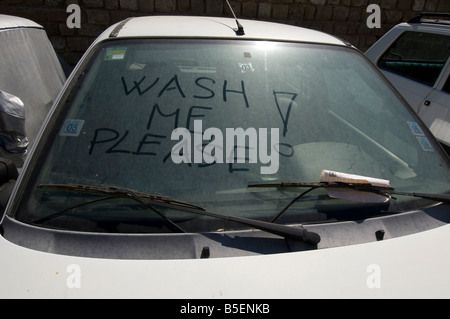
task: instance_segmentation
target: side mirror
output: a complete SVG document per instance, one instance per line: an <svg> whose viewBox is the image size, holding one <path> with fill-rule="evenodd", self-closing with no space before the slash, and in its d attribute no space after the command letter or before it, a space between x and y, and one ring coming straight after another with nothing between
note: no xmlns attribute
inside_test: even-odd
<svg viewBox="0 0 450 319"><path fill-rule="evenodd" d="M25 153L29 142L25 132L25 107L23 102L16 96L0 90L0 145L6 152L13 154L18 154Z"/></svg>

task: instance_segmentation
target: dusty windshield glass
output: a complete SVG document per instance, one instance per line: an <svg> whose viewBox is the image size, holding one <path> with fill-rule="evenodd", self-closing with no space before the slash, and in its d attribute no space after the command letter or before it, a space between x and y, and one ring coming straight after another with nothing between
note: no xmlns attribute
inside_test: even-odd
<svg viewBox="0 0 450 319"><path fill-rule="evenodd" d="M97 231L115 231L170 232L162 220L161 214L188 231L211 231L236 227L226 222L168 207L157 207L157 213L137 201L122 197L99 200L102 195L63 189L44 188L37 185L68 184L121 188L154 195L166 196L200 206L215 213L264 220L270 220L303 190L292 188L247 188L249 183L284 181L318 181L323 169L387 179L396 190L445 193L449 176L448 164L428 134L360 54L351 49L320 45L255 41L167 40L140 40L107 41L96 50L70 86L70 93L65 94L55 118L53 128L47 130L22 201L15 214L15 218L31 224L55 213L56 218L47 218L43 224L66 229ZM325 190L317 188L289 208L278 223L323 221L339 217L356 219L393 210L392 201L381 205L369 205L328 198ZM394 211L402 210L402 203L412 204L410 198L397 198Z"/></svg>

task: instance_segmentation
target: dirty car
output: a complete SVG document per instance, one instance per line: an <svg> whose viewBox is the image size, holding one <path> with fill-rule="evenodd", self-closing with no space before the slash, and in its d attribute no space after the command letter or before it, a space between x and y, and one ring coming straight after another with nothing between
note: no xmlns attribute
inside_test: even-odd
<svg viewBox="0 0 450 319"><path fill-rule="evenodd" d="M372 63L356 48L332 36L307 29L266 22L222 18L154 16L130 18L108 28L84 55L50 112L50 116L18 178L6 177L11 195L1 223L0 252L9 257L2 261L0 296L200 298L249 298L449 296L449 226L450 161L438 142Z"/></svg>

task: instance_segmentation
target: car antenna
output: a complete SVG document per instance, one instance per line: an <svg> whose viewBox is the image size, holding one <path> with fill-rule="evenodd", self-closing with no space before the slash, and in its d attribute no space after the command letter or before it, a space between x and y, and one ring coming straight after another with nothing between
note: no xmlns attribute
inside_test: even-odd
<svg viewBox="0 0 450 319"><path fill-rule="evenodd" d="M233 15L237 25L237 29L233 31L237 32L236 33L236 35L245 35L244 29L242 25L239 22L230 4L228 0L226 0L227 3Z"/></svg>

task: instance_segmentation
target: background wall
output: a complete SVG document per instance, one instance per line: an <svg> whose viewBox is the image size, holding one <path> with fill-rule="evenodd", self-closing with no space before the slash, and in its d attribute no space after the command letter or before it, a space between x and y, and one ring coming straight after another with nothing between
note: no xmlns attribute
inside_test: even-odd
<svg viewBox="0 0 450 319"><path fill-rule="evenodd" d="M92 41L108 26L130 16L165 14L204 15L217 16L233 16L224 0L0 0L0 13L26 17L44 26L57 52L70 64L75 64ZM279 22L321 30L345 39L360 49L364 51L380 36L397 23L408 20L423 11L450 12L450 0L229 0L238 18L256 19ZM78 4L81 10L81 27L71 29L67 26L66 22L71 13L66 12L68 4ZM378 4L381 10L381 28L369 28L366 22L371 14L366 8L371 4Z"/></svg>

